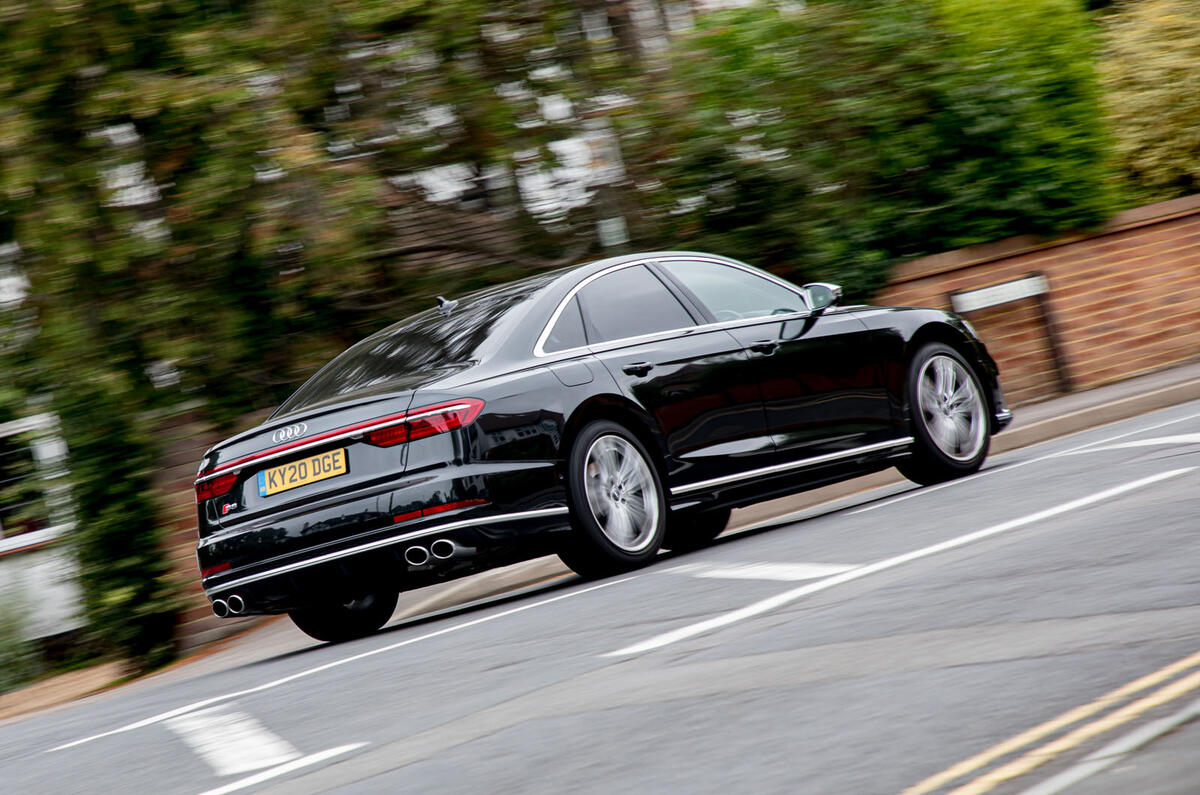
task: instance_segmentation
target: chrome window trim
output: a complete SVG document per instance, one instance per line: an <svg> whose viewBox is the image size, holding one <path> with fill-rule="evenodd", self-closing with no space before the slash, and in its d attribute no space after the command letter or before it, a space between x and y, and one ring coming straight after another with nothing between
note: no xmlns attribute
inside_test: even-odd
<svg viewBox="0 0 1200 795"><path fill-rule="evenodd" d="M560 302L544 327L536 342L533 355L538 358L545 358L571 352L587 352L598 346L580 346L559 351L545 352L544 346L550 334L565 308L583 288L599 278L624 269L646 265L654 262L653 258L616 264L589 276L573 287ZM685 329L697 328L693 325L639 336L607 341L601 345L628 340L656 337L675 334ZM664 288L670 290L664 284Z"/></svg>
<svg viewBox="0 0 1200 795"><path fill-rule="evenodd" d="M568 508L564 506L455 521L424 528L400 535L378 540L331 552L309 559L286 564L261 572L205 587L205 593L208 595L331 561L396 544L400 544L423 537L465 528L495 523L547 517L567 514Z"/></svg>
<svg viewBox="0 0 1200 795"><path fill-rule="evenodd" d="M582 354L607 351L634 344L668 338L683 333L694 333L760 324L766 322L780 322L811 317L811 310L806 296L792 285L767 272L733 261L707 256L670 255L625 263L612 266L588 277L577 285L561 300L536 341L533 354L537 359L560 358L572 358ZM702 261L734 268L767 280L799 296L805 307L802 311L785 315L775 315L699 324L680 328L606 341L595 345L580 346L546 353L544 346L553 328L567 305L581 289L600 277L625 268L671 261Z"/></svg>
<svg viewBox="0 0 1200 795"><path fill-rule="evenodd" d="M756 469L687 484L669 489L672 497L679 496L756 477L783 473L795 469L799 469L882 451L888 449L908 446L914 442L913 437L904 437L813 457Z"/></svg>
<svg viewBox="0 0 1200 795"><path fill-rule="evenodd" d="M802 287L798 289L796 285L791 284L769 272L735 261L709 256L689 256L680 254L655 258L654 262L691 261L697 261L708 262L738 269L751 275L771 282L800 297L805 308L803 312L811 315L811 307ZM759 320L764 318L755 318Z"/></svg>

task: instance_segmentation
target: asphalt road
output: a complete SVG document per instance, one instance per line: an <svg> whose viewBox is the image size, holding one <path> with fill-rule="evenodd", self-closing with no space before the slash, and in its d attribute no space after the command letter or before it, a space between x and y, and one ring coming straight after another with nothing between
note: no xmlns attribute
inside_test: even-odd
<svg viewBox="0 0 1200 795"><path fill-rule="evenodd" d="M631 575L592 583L569 578L466 610L393 624L374 637L337 646L305 642L292 630L290 651L212 671L202 667L114 691L71 707L0 725L0 792L185 793L250 791L367 793L682 792L850 793L1023 792L1071 772L1089 753L1179 710L1200 693L1200 534L1196 533L1200 470L1200 401L995 457L980 475L931 489L902 486L876 490L757 529L724 536L713 547L687 555L669 555ZM1193 792L1166 767L1144 792Z"/></svg>

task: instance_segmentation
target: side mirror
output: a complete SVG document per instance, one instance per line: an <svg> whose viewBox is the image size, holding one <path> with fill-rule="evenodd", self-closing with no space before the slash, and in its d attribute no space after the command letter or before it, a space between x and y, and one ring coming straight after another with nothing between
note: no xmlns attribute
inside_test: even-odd
<svg viewBox="0 0 1200 795"><path fill-rule="evenodd" d="M843 293L842 289L839 285L827 283L810 283L803 286L808 294L811 307L814 314L819 314L840 301Z"/></svg>

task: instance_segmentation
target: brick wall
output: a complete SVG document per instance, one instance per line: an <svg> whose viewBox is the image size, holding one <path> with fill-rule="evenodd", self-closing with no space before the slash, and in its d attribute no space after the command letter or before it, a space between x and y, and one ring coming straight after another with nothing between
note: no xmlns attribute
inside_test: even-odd
<svg viewBox="0 0 1200 795"><path fill-rule="evenodd" d="M1087 389L1200 356L1200 194L1126 211L1095 233L1046 242L1025 236L918 259L899 266L876 303L950 308L949 294L1016 280L1031 273L1045 274L1050 290L1041 300L1058 335L1060 359L1074 389ZM1048 330L1037 298L1029 298L966 314L1000 365L1002 383L1011 402L1017 404L1047 398L1061 391Z"/></svg>

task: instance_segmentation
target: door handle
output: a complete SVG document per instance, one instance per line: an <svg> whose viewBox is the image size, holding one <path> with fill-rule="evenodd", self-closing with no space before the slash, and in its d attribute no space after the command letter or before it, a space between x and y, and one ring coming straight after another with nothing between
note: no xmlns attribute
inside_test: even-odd
<svg viewBox="0 0 1200 795"><path fill-rule="evenodd" d="M749 346L752 351L766 355L772 354L779 347L779 342L774 340L761 340L754 343Z"/></svg>
<svg viewBox="0 0 1200 795"><path fill-rule="evenodd" d="M622 367L623 371L627 374L637 376L645 376L654 366L651 362L635 362L627 364Z"/></svg>

